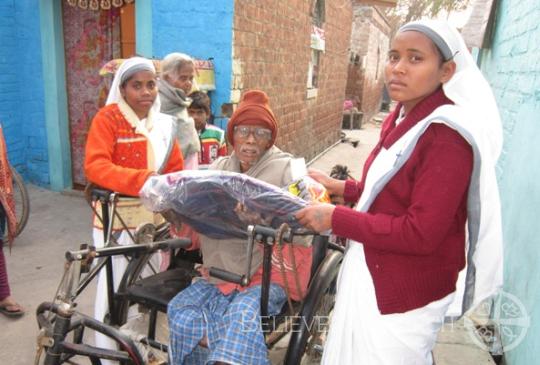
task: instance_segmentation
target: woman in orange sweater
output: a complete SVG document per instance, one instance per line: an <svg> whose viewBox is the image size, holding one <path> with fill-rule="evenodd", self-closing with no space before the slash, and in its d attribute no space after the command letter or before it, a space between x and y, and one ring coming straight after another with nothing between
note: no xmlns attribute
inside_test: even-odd
<svg viewBox="0 0 540 365"><path fill-rule="evenodd" d="M179 171L183 169L183 158L179 147L174 137L174 124L171 117L159 112L160 108L155 68L150 60L138 57L134 57L124 61L116 73L105 105L95 116L88 134L85 159L85 173L89 181L102 187L128 196L135 197L150 175ZM153 213L146 211L138 198L125 198L121 198L116 209L124 219L130 230L134 230L140 223L154 222ZM108 309L107 303L106 272L102 270L99 275L95 306L95 319L103 321ZM123 257L113 257L113 265L115 289L118 285L127 265L127 260ZM93 238L96 247L102 247L104 243L102 225L94 218ZM117 242L121 245L133 244L129 234L119 226L114 226L113 230L117 233ZM96 346L110 348L113 344L106 336L96 334ZM152 261L156 268L161 265L161 255L154 255Z"/></svg>

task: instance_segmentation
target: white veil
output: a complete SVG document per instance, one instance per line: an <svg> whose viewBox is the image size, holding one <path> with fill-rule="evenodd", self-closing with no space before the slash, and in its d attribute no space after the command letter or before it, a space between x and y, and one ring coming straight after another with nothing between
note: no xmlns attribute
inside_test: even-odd
<svg viewBox="0 0 540 365"><path fill-rule="evenodd" d="M121 101L125 102L120 89L124 75L131 74L136 72L145 70L150 71L156 74L156 70L152 61L141 57L132 57L124 61L116 72L105 104L108 105L114 103L120 103ZM151 108L152 112L155 113L159 112L161 106L158 94Z"/></svg>
<svg viewBox="0 0 540 365"><path fill-rule="evenodd" d="M461 117L453 120L471 135L478 152L480 162L475 160L475 164L480 163L477 182L471 182L471 190L477 190L476 196L472 198L469 192L469 235L474 232L477 239L469 237L467 279L463 271L460 275L456 300L461 302L455 302L449 310L449 315L458 315L477 305L483 300L495 294L502 287L503 277L503 249L500 198L496 179L495 166L502 149L503 136L501 122L495 99L490 86L478 68L458 31L445 21L429 20L423 20L405 24L401 29L422 31L413 28L427 28L438 35L450 49L456 64L456 72L447 83L443 84L445 95L454 102ZM474 215L477 226L471 231L471 219Z"/></svg>

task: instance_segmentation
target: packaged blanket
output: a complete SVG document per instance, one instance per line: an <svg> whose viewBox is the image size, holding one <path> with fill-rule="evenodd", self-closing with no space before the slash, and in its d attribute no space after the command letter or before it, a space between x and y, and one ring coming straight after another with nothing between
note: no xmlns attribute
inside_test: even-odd
<svg viewBox="0 0 540 365"><path fill-rule="evenodd" d="M187 170L165 175L151 177L144 185L139 194L145 206L150 210L156 212L165 212L166 219L177 219L189 225L197 232L216 239L231 238L247 238L246 229L249 224L264 224L277 228L283 223L287 223L293 229L302 229L293 214L309 203L285 190L241 173L211 170Z"/></svg>

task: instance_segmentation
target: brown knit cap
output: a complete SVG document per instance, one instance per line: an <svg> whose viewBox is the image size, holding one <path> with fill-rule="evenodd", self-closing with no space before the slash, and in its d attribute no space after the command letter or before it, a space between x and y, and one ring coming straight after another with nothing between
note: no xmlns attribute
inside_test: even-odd
<svg viewBox="0 0 540 365"><path fill-rule="evenodd" d="M257 90L252 90L243 94L241 101L231 117L227 125L227 138L230 144L234 146L234 140L233 136L234 132L234 127L239 125L246 124L268 128L272 131L271 143L274 144L277 134L277 122L273 113L268 104L268 96L263 91Z"/></svg>

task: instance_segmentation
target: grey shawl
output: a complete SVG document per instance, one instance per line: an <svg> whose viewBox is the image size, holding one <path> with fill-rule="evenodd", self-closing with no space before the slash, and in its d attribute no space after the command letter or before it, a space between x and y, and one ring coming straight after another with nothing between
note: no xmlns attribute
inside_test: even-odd
<svg viewBox="0 0 540 365"><path fill-rule="evenodd" d="M158 80L158 87L161 104L161 112L173 116L176 124L176 137L180 145L184 158L192 154L199 153L201 149L197 131L196 131L193 119L187 114L187 108L190 104L190 100L185 94L183 90L174 87L164 80Z"/></svg>

